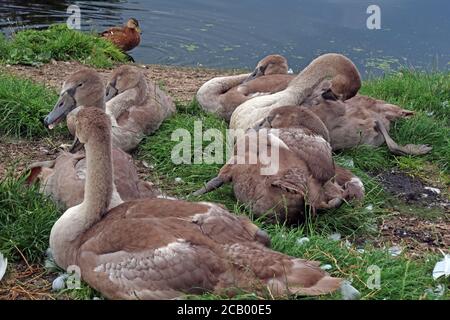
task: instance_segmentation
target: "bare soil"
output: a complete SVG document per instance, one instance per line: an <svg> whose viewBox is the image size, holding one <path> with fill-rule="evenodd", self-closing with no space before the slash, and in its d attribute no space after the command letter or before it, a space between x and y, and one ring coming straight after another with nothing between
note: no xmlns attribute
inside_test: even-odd
<svg viewBox="0 0 450 320"><path fill-rule="evenodd" d="M427 219L409 215L404 213L397 212L385 218L380 228L380 235L376 242L381 245L388 243L391 245L398 245L406 249L407 254L418 257L430 252L438 253L440 249L447 250L450 246L450 220L446 217L442 217L431 221Z"/></svg>
<svg viewBox="0 0 450 320"><path fill-rule="evenodd" d="M15 176L20 175L25 170L27 166L34 162L40 161L53 160L58 151L58 147L64 139L60 137L50 139L46 138L39 140L29 140L15 139L4 137L0 137L0 179L1 179L12 170Z"/></svg>
<svg viewBox="0 0 450 320"><path fill-rule="evenodd" d="M387 191L394 195L398 198L402 200L407 204L412 204L422 206L429 208L435 207L436 208L441 208L447 211L450 210L450 203L448 199L445 195L447 192L441 189L446 187L440 186L436 187L430 184L424 182L418 178L410 176L402 172L395 170L380 172L377 176L377 178Z"/></svg>
<svg viewBox="0 0 450 320"><path fill-rule="evenodd" d="M408 253L414 256L420 256L428 252L437 252L441 249L445 250L450 247L450 203L448 197L448 187L437 182L431 183L429 181L425 182L420 179L394 169L389 171L379 172L375 178L383 185L385 190L397 199L389 204L392 206L392 214L384 218L380 228L380 233L379 238L375 240L379 244L389 243L393 245L399 245L406 248Z"/></svg>

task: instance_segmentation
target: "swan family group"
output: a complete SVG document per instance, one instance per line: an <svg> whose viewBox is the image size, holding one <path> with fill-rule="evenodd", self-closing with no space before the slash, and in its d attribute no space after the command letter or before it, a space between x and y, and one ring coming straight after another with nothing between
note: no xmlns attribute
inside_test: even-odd
<svg viewBox="0 0 450 320"><path fill-rule="evenodd" d="M43 122L50 129L64 121L75 140L69 151L61 152L55 160L35 163L30 166L29 182L39 181L41 190L66 209L50 231L50 248L56 264L64 270L76 265L80 270L82 279L109 299L170 299L208 292L231 296L240 290L255 292L269 292L274 297L293 295L319 295L333 292L340 287L342 280L331 276L320 268L320 262L288 256L270 249L270 237L247 217L234 215L221 205L207 202L191 202L167 197L150 182L140 180L129 152L136 148L144 137L156 131L164 120L177 111L172 99L144 76L138 67L125 65L114 70L106 86L96 70L85 68L76 71L65 80L57 103ZM260 164L232 164L229 160L211 181L207 182L197 195L211 191L226 183L232 183L236 199L250 207L254 214L270 222L281 221L301 223L306 210L317 213L364 197L364 185L356 175L334 163L331 152L364 144L378 146L385 142L392 153L420 155L431 149L422 145L399 145L389 137L389 124L396 119L412 116L413 112L388 103L358 94L361 83L359 72L349 59L339 54L325 54L315 59L297 75L288 74L287 60L279 55L271 55L260 61L252 73L215 78L207 82L198 90L197 99L202 108L223 118L234 129L265 130L269 143L280 145L280 165L277 174L268 176L260 175ZM248 148L245 153L259 152Z"/></svg>

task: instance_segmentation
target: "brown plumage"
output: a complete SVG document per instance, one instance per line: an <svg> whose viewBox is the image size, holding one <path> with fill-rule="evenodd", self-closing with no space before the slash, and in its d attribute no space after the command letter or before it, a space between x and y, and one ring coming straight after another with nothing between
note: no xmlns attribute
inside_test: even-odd
<svg viewBox="0 0 450 320"><path fill-rule="evenodd" d="M272 110L269 114L256 128L261 131L269 129L267 133L269 144L267 154L275 142L279 147L278 171L274 174L266 175L260 170L267 165L260 161L254 164L249 161L252 157L258 159L262 150L252 150L247 143L245 147L245 164L239 163L235 155L220 171L218 176L206 184L204 188L195 193L197 195L211 191L225 183L232 183L235 195L238 200L250 206L253 213L259 216L265 216L273 221L282 221L286 220L290 223L296 223L303 220L306 205L311 206L313 213L318 209L326 209L339 206L343 200L362 199L365 191L360 180L345 169L335 166L332 156L327 128L316 115L306 108L294 106L287 106ZM241 147L238 140L236 150ZM248 131L246 136L250 135L252 131ZM341 176L335 180L336 174Z"/></svg>
<svg viewBox="0 0 450 320"><path fill-rule="evenodd" d="M112 173L110 119L98 108L83 108L76 116L76 132L80 141L85 144L87 160L86 194L83 203L66 211L53 227L50 236L50 246L57 264L65 269L72 265L78 266L83 280L110 299L168 299L180 297L187 293L213 292L232 295L235 287L259 293L269 290L274 297L290 294L317 295L331 292L340 287L340 279L333 278L319 268L319 263L291 257L273 251L266 247L268 237L245 217L236 217L217 204L205 203L192 203L179 200L149 199L126 202L112 210L108 210L112 189Z"/></svg>
<svg viewBox="0 0 450 320"><path fill-rule="evenodd" d="M105 31L100 34L102 37L112 42L116 46L123 51L126 52L131 50L138 46L140 42L140 35L141 31L137 20L133 18L130 18L125 26L121 27L114 27L109 29Z"/></svg>
<svg viewBox="0 0 450 320"><path fill-rule="evenodd" d="M78 205L82 202L84 195L84 189L86 173L86 158L83 150L74 154L66 152L61 153L54 161L38 162L33 164L29 167L30 175L27 181L29 184L39 182L41 192L49 196L61 207L65 209ZM139 179L136 168L130 155L119 149L113 149L112 151L114 174L114 182L121 200L128 201L149 197L155 197L162 196L161 191L149 182L145 181Z"/></svg>
<svg viewBox="0 0 450 320"><path fill-rule="evenodd" d="M136 148L139 143L145 136L156 131L164 120L173 114L176 110L173 100L154 83L146 80L145 76L139 68L132 66L125 65L114 70L106 89L106 112L111 115L113 124L113 146L128 152Z"/></svg>
<svg viewBox="0 0 450 320"><path fill-rule="evenodd" d="M64 207L71 207L80 203L83 199L86 170L86 160L83 152L72 154L64 152L58 156L56 160L44 163L35 163L30 166L31 172L29 183L39 178L42 191L50 196ZM82 109L87 107L105 110L105 89L102 81L98 73L91 69L81 69L67 78L63 85L59 99L54 108L45 119L46 126L53 127L58 123L66 118L69 130L74 134L76 114ZM161 195L160 191L149 183L142 181L138 178L136 168L131 157L118 148L114 148L112 153L114 165L114 181L117 192L115 192L116 197L115 204L121 203L120 199L129 200Z"/></svg>
<svg viewBox="0 0 450 320"><path fill-rule="evenodd" d="M227 121L229 121L234 110L242 103L257 96L271 94L285 89L294 76L288 74L288 66L287 61L283 56L277 55L269 55L260 61L257 65L254 71L250 74L244 74L235 76L219 77L210 80L201 86L197 93L197 99L204 110L215 113Z"/></svg>
<svg viewBox="0 0 450 320"><path fill-rule="evenodd" d="M272 109L283 106L292 105L301 105L314 91L325 80L329 80L330 85L321 94L327 98L333 98L343 100L353 97L358 91L361 85L361 81L359 73L353 62L343 55L330 53L319 56L314 60L298 75L291 81L286 89L269 95L255 97L239 105L234 111L230 120L230 128L246 130L253 127L268 115Z"/></svg>
<svg viewBox="0 0 450 320"><path fill-rule="evenodd" d="M410 144L403 146L398 145L388 134L391 122L395 120L412 116L414 112L386 102L366 96L358 95L344 102L337 100L324 99L320 92L316 92L303 104L317 115L324 123L329 131L331 147L335 150L348 149L362 144L375 146L379 146L386 142L388 147L392 153L399 155L421 155L429 152L432 148L426 145L416 145ZM285 118L289 118L288 114Z"/></svg>

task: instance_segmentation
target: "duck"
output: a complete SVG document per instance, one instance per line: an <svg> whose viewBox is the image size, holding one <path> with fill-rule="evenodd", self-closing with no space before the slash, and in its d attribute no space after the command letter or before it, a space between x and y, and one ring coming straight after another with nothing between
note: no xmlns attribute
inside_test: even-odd
<svg viewBox="0 0 450 320"><path fill-rule="evenodd" d="M150 134L156 131L164 120L176 112L175 105L171 97L161 90L156 84L151 81L147 81L144 74L139 68L129 65L123 65L114 70L108 83L106 89L106 113L110 115L113 122L113 145L127 152L134 150L145 136Z"/></svg>
<svg viewBox="0 0 450 320"><path fill-rule="evenodd" d="M138 20L134 18L130 18L125 26L109 28L101 33L100 32L100 36L108 40L124 52L130 51L136 47L140 44L140 39L141 31Z"/></svg>
<svg viewBox="0 0 450 320"><path fill-rule="evenodd" d="M205 292L232 295L236 292L234 288L256 292L269 292L276 298L287 294L318 295L333 292L340 287L342 280L331 276L319 267L320 263L293 257L271 250L269 236L250 221L247 217L234 215L221 206L213 203L151 198L125 202L109 210L113 187L113 166L111 156L111 118L98 108L84 107L77 113L75 122L77 139L85 146L87 167L85 185L85 195L82 203L67 210L54 224L50 233L50 249L57 265L66 270L72 266L78 266L82 280L109 299L178 299L188 294L201 294Z"/></svg>
<svg viewBox="0 0 450 320"><path fill-rule="evenodd" d="M326 99L336 99L344 101L356 95L361 85L361 77L356 67L351 60L341 54L331 53L321 55L315 59L288 84L287 88L279 92L267 95L255 97L239 105L232 114L230 121L230 128L234 130L239 130L240 134L244 134L246 130L252 128L269 114L271 110L278 107L294 105L300 105L312 94L314 90L326 80L329 86L323 88L322 96Z"/></svg>
<svg viewBox="0 0 450 320"><path fill-rule="evenodd" d="M307 99L303 105L308 108L320 118L328 129L330 137L330 141L333 151L338 151L352 148L362 145L366 145L378 147L385 143L392 154L404 156L407 155L423 155L431 151L433 147L426 145L418 145L414 144L400 145L393 140L388 133L392 122L401 119L409 118L415 114L414 111L408 110L382 100L358 94L350 99L343 101L323 98L319 90ZM285 114L286 121L289 121L290 115ZM295 108L292 112L296 113Z"/></svg>
<svg viewBox="0 0 450 320"><path fill-rule="evenodd" d="M29 167L28 183L40 182L40 189L43 193L48 195L64 209L80 203L83 199L84 189L84 183L86 176L86 160L84 151L80 150L76 153L62 152L55 160L43 162L32 163ZM99 74L93 69L84 68L70 75L64 83L58 100L53 110L43 121L46 126L52 129L65 118L68 117L68 130L74 132L75 128L74 123L75 115L86 106L105 110L105 88ZM122 150L114 147L113 151L115 199L116 204L124 200L130 200L145 197L162 196L161 191L149 182L143 181L138 178L137 171L132 158Z"/></svg>
<svg viewBox="0 0 450 320"><path fill-rule="evenodd" d="M306 206L310 208L313 215L319 210L339 207L343 201L362 200L364 196L364 187L362 181L348 170L338 166L334 163L330 144L328 130L319 117L306 107L292 106L284 106L272 110L269 114L255 129L248 130L244 139L250 139L255 132L262 133L267 143L267 150L251 148L250 145L261 145L261 135L256 143L251 140L245 144L245 161L239 161L239 143L236 144L234 156L224 165L217 176L211 180L202 188L192 195L198 196L216 189L226 183L232 183L234 193L238 201L248 206L252 213L257 217L263 217L269 222L295 224L301 223L305 220ZM267 166L267 161L262 161L261 154L275 154L272 150L273 146L278 149L278 158L274 160L279 169L269 174L263 173L262 168ZM251 158L258 160L252 163Z"/></svg>
<svg viewBox="0 0 450 320"><path fill-rule="evenodd" d="M274 54L267 56L258 62L257 66L251 74L244 74L214 78L208 81L200 87L196 95L196 99L204 110L215 114L226 121L229 122L233 112L238 106L246 101L258 96L271 94L286 89L289 83L295 76L288 74L289 67L286 58L280 55Z"/></svg>

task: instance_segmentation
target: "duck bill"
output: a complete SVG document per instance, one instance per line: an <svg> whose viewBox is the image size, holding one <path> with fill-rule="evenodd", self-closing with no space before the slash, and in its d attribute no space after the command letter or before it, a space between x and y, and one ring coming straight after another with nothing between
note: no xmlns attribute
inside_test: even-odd
<svg viewBox="0 0 450 320"><path fill-rule="evenodd" d="M243 83L245 83L255 79L259 77L264 75L263 70L260 69L262 68L257 68L247 77L249 78L245 79Z"/></svg>
<svg viewBox="0 0 450 320"><path fill-rule="evenodd" d="M116 96L117 96L118 92L118 91L113 84L109 83L106 89L105 102L107 102L112 99Z"/></svg>
<svg viewBox="0 0 450 320"><path fill-rule="evenodd" d="M59 123L66 118L67 114L71 112L76 106L76 102L72 95L67 92L61 94L59 99L55 105L52 111L46 116L44 120L44 124L48 129L52 129Z"/></svg>

